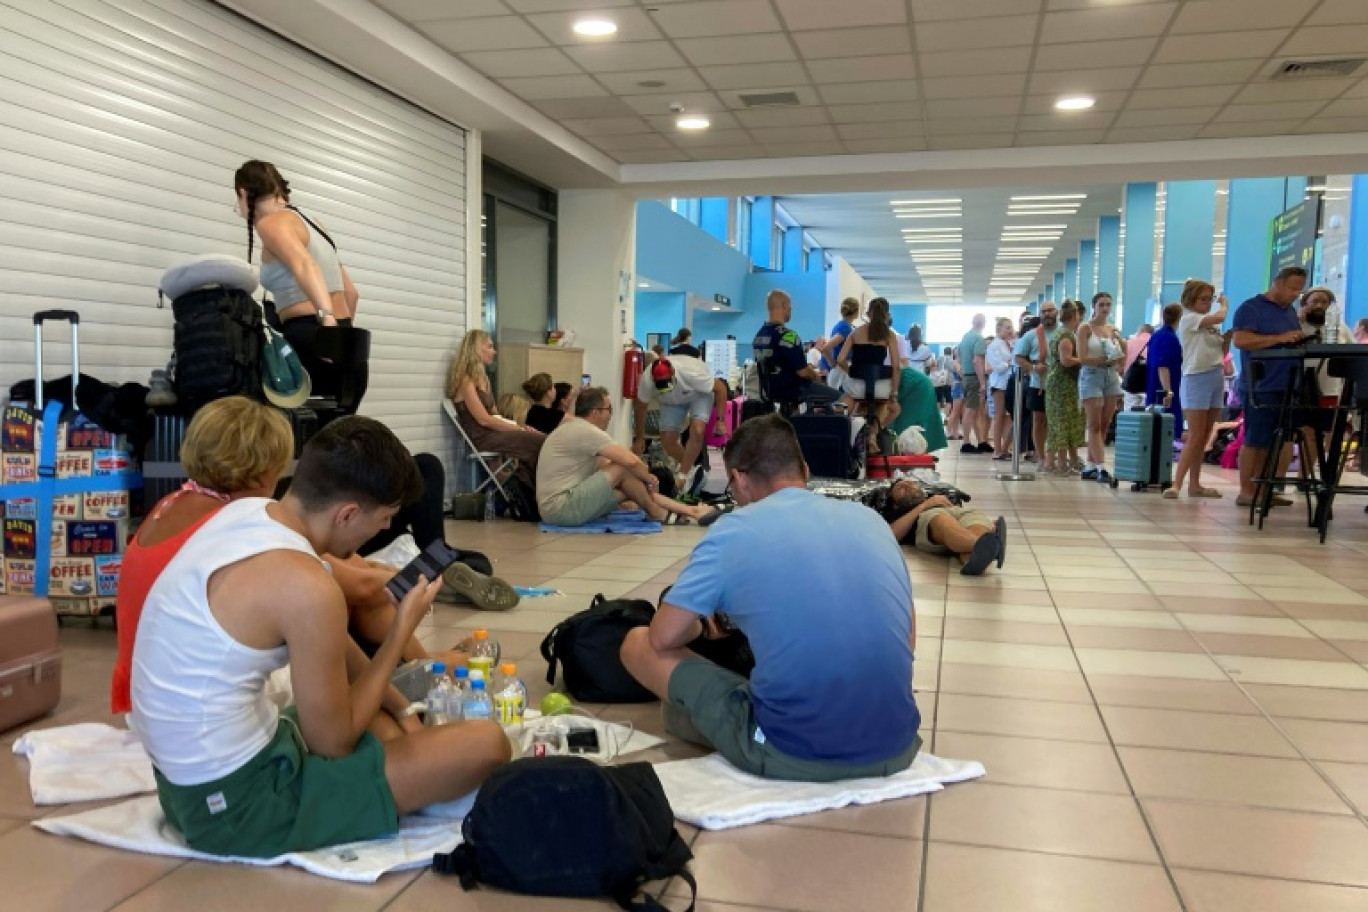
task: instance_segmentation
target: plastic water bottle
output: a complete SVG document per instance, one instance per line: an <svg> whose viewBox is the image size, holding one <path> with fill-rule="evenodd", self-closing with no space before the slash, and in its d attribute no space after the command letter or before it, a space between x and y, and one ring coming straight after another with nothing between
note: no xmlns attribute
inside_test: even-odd
<svg viewBox="0 0 1368 912"><path fill-rule="evenodd" d="M497 516L496 510L495 497L492 492L486 492L484 496L484 508L483 521L493 521Z"/></svg>
<svg viewBox="0 0 1368 912"><path fill-rule="evenodd" d="M471 672L481 671L487 684L492 681L493 673L497 665L499 657L499 647L496 641L490 639L487 629L478 629L473 632L474 641L468 661L468 666Z"/></svg>
<svg viewBox="0 0 1368 912"><path fill-rule="evenodd" d="M425 726L435 726L445 724L451 720L449 713L450 698L452 693L451 683L446 674L446 667L444 663L439 662L434 664L432 684L426 698Z"/></svg>
<svg viewBox="0 0 1368 912"><path fill-rule="evenodd" d="M468 721L489 720L493 717L493 708L489 697L485 689L485 682L482 677L473 679L471 683L472 691L470 696L464 704L464 719Z"/></svg>
<svg viewBox="0 0 1368 912"><path fill-rule="evenodd" d="M501 667L501 678L493 697L494 714L497 721L504 726L522 724L527 698L526 687L516 674L516 665L512 663L504 663Z"/></svg>
<svg viewBox="0 0 1368 912"><path fill-rule="evenodd" d="M464 718L464 705L470 694L471 688L468 669L464 667L456 667L452 672L453 677L447 712L450 721L456 721Z"/></svg>

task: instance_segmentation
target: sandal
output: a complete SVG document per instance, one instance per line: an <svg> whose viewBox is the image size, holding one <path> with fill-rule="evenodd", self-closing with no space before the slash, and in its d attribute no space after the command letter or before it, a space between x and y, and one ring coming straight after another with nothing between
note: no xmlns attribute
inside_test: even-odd
<svg viewBox="0 0 1368 912"><path fill-rule="evenodd" d="M1179 500L1179 491L1175 488L1171 487L1164 490L1162 495L1163 499L1175 500Z"/></svg>
<svg viewBox="0 0 1368 912"><path fill-rule="evenodd" d="M696 523L701 527L705 527L709 526L726 514L731 512L736 508L736 504L727 504L720 507L714 511L700 518Z"/></svg>
<svg viewBox="0 0 1368 912"><path fill-rule="evenodd" d="M1194 489L1189 488L1188 495L1190 497L1219 499L1224 496L1219 490L1212 488L1203 488Z"/></svg>
<svg viewBox="0 0 1368 912"><path fill-rule="evenodd" d="M660 522L664 526L678 526L692 524L690 518L681 514L673 513L668 513L665 519Z"/></svg>
<svg viewBox="0 0 1368 912"><path fill-rule="evenodd" d="M465 564L457 562L450 565L442 574L444 589L448 587L456 593L465 597L478 608L485 610L507 610L519 605L520 597L510 584L499 578L485 575L474 570Z"/></svg>

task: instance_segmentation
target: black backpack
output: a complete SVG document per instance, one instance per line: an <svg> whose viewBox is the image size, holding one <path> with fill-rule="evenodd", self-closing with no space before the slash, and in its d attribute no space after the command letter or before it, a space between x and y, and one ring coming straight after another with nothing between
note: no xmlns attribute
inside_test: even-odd
<svg viewBox="0 0 1368 912"><path fill-rule="evenodd" d="M611 897L622 909L637 912L664 912L664 907L647 895L636 899L643 882L678 876L687 882L696 897L696 884L686 865L693 856L674 826L673 813L656 773L648 762L602 767L584 758L555 756L517 760L495 771L481 787L473 807L463 822L464 843L451 853L435 855L432 868L439 874L457 874L466 891L481 883L520 894L567 897Z"/></svg>
<svg viewBox="0 0 1368 912"><path fill-rule="evenodd" d="M602 594L596 594L589 608L565 619L548 633L541 644L541 655L548 663L547 682L554 685L558 663L562 669L566 689L576 701L597 703L641 703L656 701L656 696L637 681L621 663L620 648L628 632L637 627L649 625L656 610L648 601L639 599L605 599Z"/></svg>
<svg viewBox="0 0 1368 912"><path fill-rule="evenodd" d="M256 300L245 291L221 286L207 286L184 293L173 300L175 369L174 384L180 410L188 416L207 403L230 395L241 395L260 400L262 391L260 370L264 340L262 311Z"/></svg>
<svg viewBox="0 0 1368 912"><path fill-rule="evenodd" d="M529 522L540 522L541 519L534 490L522 479L514 475L506 479L502 484L508 496L503 498L506 516L516 521Z"/></svg>

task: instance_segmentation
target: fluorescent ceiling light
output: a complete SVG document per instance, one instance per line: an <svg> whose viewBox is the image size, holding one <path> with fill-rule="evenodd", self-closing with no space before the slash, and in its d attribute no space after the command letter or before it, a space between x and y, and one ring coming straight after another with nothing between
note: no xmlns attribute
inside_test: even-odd
<svg viewBox="0 0 1368 912"><path fill-rule="evenodd" d="M961 241L960 236L925 236L927 237L909 238L904 240L907 245L934 244L956 243Z"/></svg>
<svg viewBox="0 0 1368 912"><path fill-rule="evenodd" d="M895 207L900 206L916 206L933 205L958 204L962 203L962 198L950 198L946 199L906 200L895 200L891 201L891 205Z"/></svg>
<svg viewBox="0 0 1368 912"><path fill-rule="evenodd" d="M676 125L678 129L691 131L707 129L710 125L710 121L707 117L700 115L686 115L679 117L676 121Z"/></svg>
<svg viewBox="0 0 1368 912"><path fill-rule="evenodd" d="M649 283L645 282L640 282L642 283L638 283L638 288L648 288L650 287Z"/></svg>
<svg viewBox="0 0 1368 912"><path fill-rule="evenodd" d="M574 22L572 29L575 34L584 37L606 37L616 34L618 27L612 20L601 17L588 17Z"/></svg>
<svg viewBox="0 0 1368 912"><path fill-rule="evenodd" d="M914 228L905 227L899 230L904 233L928 233L951 232L959 233L963 230L957 227L949 226L944 227Z"/></svg>
<svg viewBox="0 0 1368 912"><path fill-rule="evenodd" d="M962 210L957 208L929 209L910 211L901 211L895 212L895 218L910 218L934 216L957 215L962 214Z"/></svg>
<svg viewBox="0 0 1368 912"><path fill-rule="evenodd" d="M1097 100L1091 96L1083 95L1074 95L1072 96L1064 96L1060 98L1055 102L1054 106L1057 110L1064 111L1077 111L1086 110L1093 107Z"/></svg>
<svg viewBox="0 0 1368 912"><path fill-rule="evenodd" d="M1058 200L1071 200L1076 199L1081 200L1086 199L1087 194L1078 194L1038 195L1022 195L1009 197L1011 202L1047 201Z"/></svg>
<svg viewBox="0 0 1368 912"><path fill-rule="evenodd" d="M1058 202L1056 203L1009 203L1008 210L1030 210L1053 209L1069 209L1076 210L1080 207L1079 203Z"/></svg>
<svg viewBox="0 0 1368 912"><path fill-rule="evenodd" d="M1046 231L1063 230L1067 229L1068 225L1052 224L1046 225L1010 225L1004 227L1003 231Z"/></svg>

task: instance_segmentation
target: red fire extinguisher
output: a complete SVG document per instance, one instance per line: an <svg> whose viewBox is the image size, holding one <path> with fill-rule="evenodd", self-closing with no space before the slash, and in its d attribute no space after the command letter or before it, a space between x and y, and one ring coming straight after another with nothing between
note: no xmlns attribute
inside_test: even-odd
<svg viewBox="0 0 1368 912"><path fill-rule="evenodd" d="M622 382L622 397L634 400L637 396L640 378L644 370L644 352L635 342L625 349Z"/></svg>

